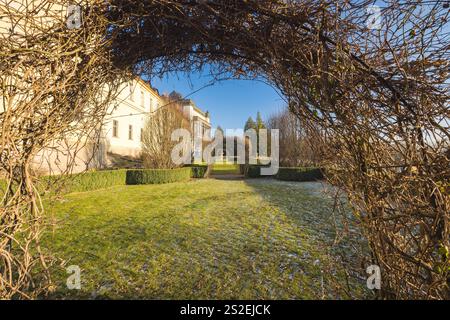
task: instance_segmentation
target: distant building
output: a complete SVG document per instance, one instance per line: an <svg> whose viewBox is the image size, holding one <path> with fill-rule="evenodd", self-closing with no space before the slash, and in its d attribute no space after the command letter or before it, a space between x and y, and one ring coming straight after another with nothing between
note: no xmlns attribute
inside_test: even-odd
<svg viewBox="0 0 450 320"><path fill-rule="evenodd" d="M85 141L81 143L84 147L76 152L72 152L74 144L73 140L55 143L54 147L42 151L35 159L35 168L44 174L56 174L66 171L70 167L72 173L93 169L128 166L134 163L138 166L141 154L141 139L147 116L162 107L172 107L164 105L167 97L160 96L157 90L138 77L136 80L126 83L120 88L118 97L111 103L100 132L100 145L96 144L94 149L94 143L90 144ZM210 135L211 127L209 113L201 111L192 100L179 99L178 103L184 114L191 122L194 138L202 139ZM87 139L86 137L76 138L80 140ZM194 149L194 153L200 151Z"/></svg>
<svg viewBox="0 0 450 320"><path fill-rule="evenodd" d="M156 89L154 89L147 83L140 78L124 85L117 99L111 104L103 126L103 134L107 144L106 151L109 154L116 154L135 158L140 156L141 150L141 137L145 122L148 114L157 110L162 105L161 98Z"/></svg>
<svg viewBox="0 0 450 320"><path fill-rule="evenodd" d="M210 120L208 112L204 112L198 108L192 100L188 99L189 100L183 100L180 102L183 108L183 113L187 116L191 123L191 129L193 133L193 150L193 156L198 159L202 158L203 142L208 139L211 135L211 127ZM201 143L195 143L196 141Z"/></svg>

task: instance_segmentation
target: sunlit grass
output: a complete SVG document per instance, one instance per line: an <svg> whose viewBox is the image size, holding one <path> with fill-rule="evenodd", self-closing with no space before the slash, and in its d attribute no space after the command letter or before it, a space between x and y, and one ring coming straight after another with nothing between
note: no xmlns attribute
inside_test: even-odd
<svg viewBox="0 0 450 320"><path fill-rule="evenodd" d="M122 186L91 192L68 195L50 207L49 213L57 222L55 229L46 233L43 244L45 250L64 260L65 266L76 265L81 266L82 290L69 291L65 286L67 275L64 268L57 266L53 267L54 280L57 290L52 297L99 298L181 299L297 299L334 297L335 293L329 288L321 288L324 275L322 267L329 259L320 246L334 238L329 224L324 223L330 216L330 203L317 190L318 184L292 184L263 179L258 181L222 181L210 179L164 185L136 186Z"/></svg>
<svg viewBox="0 0 450 320"><path fill-rule="evenodd" d="M219 175L235 174L239 174L239 166L238 164L226 163L216 163L215 165L214 163L212 174Z"/></svg>

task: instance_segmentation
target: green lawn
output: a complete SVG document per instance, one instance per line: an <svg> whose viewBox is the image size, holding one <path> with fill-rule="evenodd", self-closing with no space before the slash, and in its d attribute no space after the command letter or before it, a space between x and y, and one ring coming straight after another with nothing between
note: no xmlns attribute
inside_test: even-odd
<svg viewBox="0 0 450 320"><path fill-rule="evenodd" d="M46 233L43 240L44 249L61 259L64 265L79 265L82 270L82 288L78 291L69 291L65 286L67 274L59 264L53 267L53 279L57 289L52 298L120 298L165 299L291 299L348 297L333 289L328 266L333 257L327 254L324 245L334 240L330 209L331 202L320 193L320 183L289 183L266 179L239 181L228 181L208 179L175 184L140 186L120 186L105 190L67 195L50 206L49 215L56 223L54 228ZM350 285L360 291L366 283L350 280ZM341 272L335 268L333 278L342 278Z"/></svg>
<svg viewBox="0 0 450 320"><path fill-rule="evenodd" d="M212 174L215 175L221 175L236 174L240 174L239 169L239 165L237 164L223 163L225 164L214 164Z"/></svg>

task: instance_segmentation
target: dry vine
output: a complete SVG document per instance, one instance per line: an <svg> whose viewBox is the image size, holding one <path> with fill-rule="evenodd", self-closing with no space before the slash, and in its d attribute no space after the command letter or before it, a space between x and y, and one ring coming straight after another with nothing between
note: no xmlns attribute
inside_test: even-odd
<svg viewBox="0 0 450 320"><path fill-rule="evenodd" d="M0 153L1 179L6 181L0 212L0 298L22 297L31 299L49 284L49 275L40 283L35 283L33 270L46 270L50 261L42 255L39 243L43 221L42 213L44 209L36 186L37 176L34 163L40 152L64 152L62 145L69 143L71 150L69 155L65 154L66 162L61 169L61 173L69 172L77 151L85 147L94 130L101 122L121 76L112 66L110 56L105 48L108 41L105 37L107 22L103 1L88 1L84 7L84 19L81 28L68 29L66 1L21 1L1 0L0 5L0 104Z"/></svg>
<svg viewBox="0 0 450 320"><path fill-rule="evenodd" d="M30 281L30 247L36 247L41 207L34 189L30 161L39 150L72 129L74 122L87 123L81 119L100 119L105 107L90 102L97 95L99 86L115 79L111 64L124 72L133 71L151 76L174 70L190 71L211 64L213 73L231 75L236 78L263 75L287 97L291 111L320 130L325 140L322 152L330 181L345 190L371 247L374 262L381 267L383 278L381 296L385 298L449 298L449 175L449 66L448 9L444 1L387 1L383 4L381 29L367 29L367 7L374 1L333 1L315 0L293 1L270 0L228 1L201 0L195 1L111 1L108 7L100 5L104 1L86 1L84 25L79 31L65 31L62 20L57 27L43 28L32 10L11 11L10 0L0 3L0 16L27 21L28 31L8 33L1 31L0 60L3 102L8 108L0 114L2 171L10 183L1 211L0 242L2 296L9 297L18 292ZM18 238L20 231L30 236Z"/></svg>

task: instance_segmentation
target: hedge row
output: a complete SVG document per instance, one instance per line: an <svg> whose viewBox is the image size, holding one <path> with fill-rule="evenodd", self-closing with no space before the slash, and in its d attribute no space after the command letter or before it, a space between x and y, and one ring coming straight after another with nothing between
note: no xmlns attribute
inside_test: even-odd
<svg viewBox="0 0 450 320"><path fill-rule="evenodd" d="M187 167L176 169L154 169L132 170L128 170L126 173L126 184L129 185L155 184L159 184L170 183L175 182L186 181L190 180L191 176L191 168Z"/></svg>
<svg viewBox="0 0 450 320"><path fill-rule="evenodd" d="M106 171L98 171L82 173L73 175L73 177L68 178L66 183L64 183L62 191L63 193L82 192L91 191L121 185L125 185L126 177L126 170L110 170ZM51 179L53 177L47 177Z"/></svg>
<svg viewBox="0 0 450 320"><path fill-rule="evenodd" d="M46 176L41 178L37 187L38 191L42 194L49 193L59 193L64 194L76 192L81 192L92 191L109 187L130 184L128 185L145 184L158 184L182 181L188 181L191 177L191 170L193 175L205 175L207 170L202 167L176 169L170 170L155 169L143 170L118 170L98 171L75 174L71 176ZM7 186L5 180L0 179L0 198L3 196Z"/></svg>
<svg viewBox="0 0 450 320"><path fill-rule="evenodd" d="M323 170L315 167L304 167L294 168L280 167L278 172L275 176L276 179L286 181L314 181L324 179ZM247 178L257 178L272 177L265 175L266 176L261 175L261 169L265 167L270 167L270 165L241 165L240 170Z"/></svg>
<svg viewBox="0 0 450 320"><path fill-rule="evenodd" d="M271 166L269 165L241 165L240 168L240 172L245 175L245 177L249 178L272 177L269 175L261 175L261 169L264 168L268 168Z"/></svg>
<svg viewBox="0 0 450 320"><path fill-rule="evenodd" d="M60 193L64 194L76 192L83 192L101 189L119 185L125 185L126 177L126 170L110 170L108 171L97 171L75 174L67 176L45 176L41 178L36 186L38 191L42 195L46 193ZM7 186L6 182L4 180L0 180L0 196L3 196Z"/></svg>
<svg viewBox="0 0 450 320"><path fill-rule="evenodd" d="M206 165L200 164L194 164L190 165L187 165L185 166L191 168L191 177L194 178L205 178L209 177L211 170L211 166L204 164Z"/></svg>
<svg viewBox="0 0 450 320"><path fill-rule="evenodd" d="M282 168L284 167L280 168L276 177L278 180L289 181L314 181L323 179L324 177L322 169L313 167L291 168Z"/></svg>

